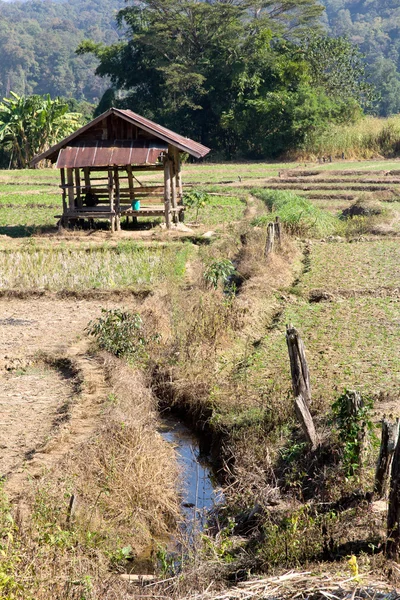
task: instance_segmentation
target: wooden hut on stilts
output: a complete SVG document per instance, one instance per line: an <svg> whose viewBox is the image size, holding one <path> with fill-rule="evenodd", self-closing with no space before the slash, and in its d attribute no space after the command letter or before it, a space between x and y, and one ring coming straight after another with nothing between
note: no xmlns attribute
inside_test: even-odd
<svg viewBox="0 0 400 600"><path fill-rule="evenodd" d="M182 219L184 210L181 171L181 153L187 153L196 158L203 158L211 149L157 124L131 111L112 108L32 160L31 167L45 160L50 161L60 169L63 212L58 216L62 227L74 226L82 220L88 220L91 225L95 219L106 219L110 221L112 232L121 230L121 217L135 220L139 217L164 216L167 229ZM164 185L143 185L138 178L142 172L152 172L160 170L164 171Z"/></svg>

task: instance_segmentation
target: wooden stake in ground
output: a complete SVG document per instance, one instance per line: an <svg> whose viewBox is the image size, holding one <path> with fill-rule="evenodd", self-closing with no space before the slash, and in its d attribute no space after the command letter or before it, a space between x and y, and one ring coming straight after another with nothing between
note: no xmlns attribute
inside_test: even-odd
<svg viewBox="0 0 400 600"><path fill-rule="evenodd" d="M277 240L277 244L280 249L281 245L281 225L280 221L279 216L276 216L276 217L274 225L274 230L275 236Z"/></svg>
<svg viewBox="0 0 400 600"><path fill-rule="evenodd" d="M396 448L393 457L391 471L391 475L388 510L387 523L387 531L386 556L391 559L398 560L400 552L400 444L397 440Z"/></svg>
<svg viewBox="0 0 400 600"><path fill-rule="evenodd" d="M309 371L305 355L305 348L298 332L292 325L288 325L287 328L286 338L291 368L292 382L293 391L295 399L295 410L307 440L313 450L317 445L317 437L312 417L309 408L311 401L311 389Z"/></svg>
<svg viewBox="0 0 400 600"><path fill-rule="evenodd" d="M389 474L394 452L396 447L399 435L399 419L392 423L383 418L382 423L381 443L379 456L376 469L374 491L378 498L384 498L386 495L387 486Z"/></svg>
<svg viewBox="0 0 400 600"><path fill-rule="evenodd" d="M267 231L267 237L264 255L266 258L273 252L275 232L274 223L273 224L272 222L268 224Z"/></svg>

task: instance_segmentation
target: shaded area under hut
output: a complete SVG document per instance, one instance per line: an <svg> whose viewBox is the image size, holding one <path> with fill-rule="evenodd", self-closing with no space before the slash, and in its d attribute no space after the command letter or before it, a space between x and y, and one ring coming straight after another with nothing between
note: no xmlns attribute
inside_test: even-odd
<svg viewBox="0 0 400 600"><path fill-rule="evenodd" d="M196 158L203 158L211 149L159 125L131 111L112 108L32 160L31 166L36 166L45 159L60 168L63 211L58 217L62 227L74 226L86 219L91 227L96 219L105 219L110 221L112 231L121 230L121 217L131 218L136 222L138 217L164 216L167 228L183 219L184 212L181 169L181 153L187 153ZM139 178L141 172L164 171L164 185L144 185Z"/></svg>

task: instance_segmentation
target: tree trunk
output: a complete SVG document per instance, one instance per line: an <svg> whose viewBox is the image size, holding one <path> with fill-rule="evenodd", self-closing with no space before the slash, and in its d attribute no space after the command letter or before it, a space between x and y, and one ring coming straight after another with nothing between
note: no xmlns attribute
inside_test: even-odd
<svg viewBox="0 0 400 600"><path fill-rule="evenodd" d="M397 444L399 433L399 419L392 423L383 418L382 423L381 443L379 456L376 469L374 491L378 498L382 498L386 497L388 479L394 451Z"/></svg>

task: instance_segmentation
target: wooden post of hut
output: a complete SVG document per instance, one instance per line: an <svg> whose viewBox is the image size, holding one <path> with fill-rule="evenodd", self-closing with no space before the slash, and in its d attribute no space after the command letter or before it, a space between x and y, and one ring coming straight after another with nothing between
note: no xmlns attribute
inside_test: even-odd
<svg viewBox="0 0 400 600"><path fill-rule="evenodd" d="M109 169L108 172L108 192L109 198L110 214L111 232L114 233L115 231L115 217L114 196L113 173L111 169Z"/></svg>
<svg viewBox="0 0 400 600"><path fill-rule="evenodd" d="M60 220L60 224L62 227L65 225L64 220L64 216L68 210L67 203L66 183L65 170L63 167L60 171L61 181L62 197L63 211L63 215Z"/></svg>
<svg viewBox="0 0 400 600"><path fill-rule="evenodd" d="M129 199L131 204L131 206L135 199L134 180L132 166L128 165L126 169L127 173L128 181L129 195ZM133 215L132 220L134 224L137 224L137 217ZM129 216L127 213L126 217L126 221L128 224L129 220Z"/></svg>
<svg viewBox="0 0 400 600"><path fill-rule="evenodd" d="M165 220L167 229L171 229L171 162L167 155L164 158L164 200Z"/></svg>
<svg viewBox="0 0 400 600"><path fill-rule="evenodd" d="M74 186L73 169L71 168L67 168L67 189L68 197L69 211L73 211L75 207L74 192Z"/></svg>
<svg viewBox="0 0 400 600"><path fill-rule="evenodd" d="M77 207L78 209L82 209L83 205L81 191L81 187L80 170L79 168L75 168L75 175L76 195L76 199Z"/></svg>
<svg viewBox="0 0 400 600"><path fill-rule="evenodd" d="M121 230L120 217L120 187L119 172L118 167L115 167L114 170L115 192L115 207L116 217L115 215L116 230L119 231Z"/></svg>
<svg viewBox="0 0 400 600"><path fill-rule="evenodd" d="M178 148L170 146L170 151L172 158L173 166L172 189L172 197L174 212L174 221L176 224L179 220L179 216L181 212L178 207L182 207L183 202L181 169L180 158L180 153Z"/></svg>
<svg viewBox="0 0 400 600"><path fill-rule="evenodd" d="M176 162L174 148L171 146L169 146L168 151L168 158L170 165L170 170L171 192L171 200L172 220L175 225L178 221L178 215L177 196L176 173Z"/></svg>

